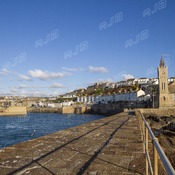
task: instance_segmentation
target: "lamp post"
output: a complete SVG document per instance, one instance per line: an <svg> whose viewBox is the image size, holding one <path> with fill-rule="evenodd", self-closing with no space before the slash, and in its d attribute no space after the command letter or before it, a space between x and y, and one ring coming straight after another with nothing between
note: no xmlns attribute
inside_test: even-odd
<svg viewBox="0 0 175 175"><path fill-rule="evenodd" d="M154 107L154 90L153 92L153 109Z"/></svg>
<svg viewBox="0 0 175 175"><path fill-rule="evenodd" d="M155 94L155 90L151 91L153 92L153 108L155 108L155 98L154 100Z"/></svg>

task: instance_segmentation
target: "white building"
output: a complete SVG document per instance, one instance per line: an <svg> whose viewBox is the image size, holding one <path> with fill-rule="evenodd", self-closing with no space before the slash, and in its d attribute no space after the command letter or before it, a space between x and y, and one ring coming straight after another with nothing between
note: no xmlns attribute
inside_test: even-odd
<svg viewBox="0 0 175 175"><path fill-rule="evenodd" d="M168 83L173 83L175 81L175 77L172 77L168 78Z"/></svg>
<svg viewBox="0 0 175 175"><path fill-rule="evenodd" d="M54 108L55 106L55 104L53 103L49 103L47 106L51 108Z"/></svg>
<svg viewBox="0 0 175 175"><path fill-rule="evenodd" d="M121 82L117 82L116 85L118 87L126 86L127 85L127 81L119 81Z"/></svg>
<svg viewBox="0 0 175 175"><path fill-rule="evenodd" d="M62 102L62 106L71 106L73 103L73 101L70 101L66 102Z"/></svg>
<svg viewBox="0 0 175 175"><path fill-rule="evenodd" d="M150 79L148 78L140 78L136 80L138 81L137 82L139 85L146 84L150 83Z"/></svg>
<svg viewBox="0 0 175 175"><path fill-rule="evenodd" d="M145 98L142 100L148 99L146 98L150 98L148 97L149 96L145 97L145 92L142 90L137 90L139 91L129 92L121 93L113 95L99 96L89 96L79 97L77 98L77 102L81 102L85 104L91 103L95 104L102 103L106 104L111 102L124 101L140 101L141 97Z"/></svg>
<svg viewBox="0 0 175 175"><path fill-rule="evenodd" d="M76 93L74 92L69 92L71 93L67 93L62 96L64 98L75 98L76 97Z"/></svg>
<svg viewBox="0 0 175 175"><path fill-rule="evenodd" d="M158 85L159 83L158 78L153 78L150 80L150 84L154 85Z"/></svg>
<svg viewBox="0 0 175 175"><path fill-rule="evenodd" d="M139 80L135 78L131 79L128 79L127 82L128 87L129 86L136 85L136 82Z"/></svg>

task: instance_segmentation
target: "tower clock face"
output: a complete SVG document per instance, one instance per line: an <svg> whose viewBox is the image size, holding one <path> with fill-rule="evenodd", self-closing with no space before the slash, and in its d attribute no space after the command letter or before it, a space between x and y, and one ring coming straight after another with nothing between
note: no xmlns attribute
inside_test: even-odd
<svg viewBox="0 0 175 175"><path fill-rule="evenodd" d="M165 75L165 71L164 72L163 70L162 75Z"/></svg>

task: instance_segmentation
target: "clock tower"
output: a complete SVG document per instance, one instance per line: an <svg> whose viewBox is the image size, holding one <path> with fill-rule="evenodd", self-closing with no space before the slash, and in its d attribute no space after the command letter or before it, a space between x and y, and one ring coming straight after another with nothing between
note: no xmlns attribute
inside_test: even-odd
<svg viewBox="0 0 175 175"><path fill-rule="evenodd" d="M165 107L167 104L169 100L169 96L168 93L169 95L168 84L168 67L166 66L163 58L161 58L159 67L158 68L158 72L159 88L159 107Z"/></svg>

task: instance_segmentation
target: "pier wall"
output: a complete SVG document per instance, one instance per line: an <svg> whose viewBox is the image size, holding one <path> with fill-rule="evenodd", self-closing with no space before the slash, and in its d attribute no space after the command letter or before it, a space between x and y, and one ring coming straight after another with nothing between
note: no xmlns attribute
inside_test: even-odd
<svg viewBox="0 0 175 175"><path fill-rule="evenodd" d="M29 112L38 113L62 113L62 108L27 108L27 112L28 112L31 113Z"/></svg>
<svg viewBox="0 0 175 175"><path fill-rule="evenodd" d="M75 108L70 106L71 107L62 107L62 114L74 114Z"/></svg>
<svg viewBox="0 0 175 175"><path fill-rule="evenodd" d="M124 104L122 103L118 104L101 104L93 105L90 110L89 112L92 113L96 114L109 115L117 114L118 113L123 112L124 106Z"/></svg>
<svg viewBox="0 0 175 175"><path fill-rule="evenodd" d="M14 107L2 108L1 106L0 111L0 116L11 116L16 115L14 116L19 115L23 115L27 114L27 110L26 107Z"/></svg>

